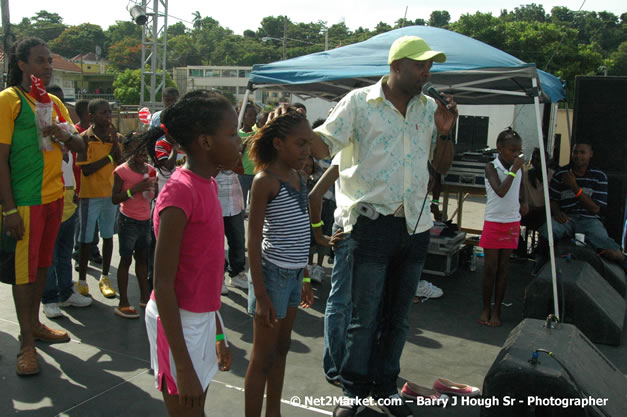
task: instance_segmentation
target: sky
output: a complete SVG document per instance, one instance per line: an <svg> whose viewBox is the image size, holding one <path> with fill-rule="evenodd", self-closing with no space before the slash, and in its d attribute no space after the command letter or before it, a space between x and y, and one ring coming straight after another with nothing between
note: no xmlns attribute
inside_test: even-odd
<svg viewBox="0 0 627 417"><path fill-rule="evenodd" d="M578 10L584 0L539 1L535 0L482 0L478 2L479 6L468 5L474 3L467 0L451 0L442 3L442 7L420 7L418 2L391 0L349 0L283 1L237 0L232 3L196 0L169 0L168 25L181 20L190 27L194 12L199 11L202 17L210 16L238 34L242 34L245 29L258 30L262 17L271 16L287 15L292 22L310 22L325 21L330 25L343 21L351 31L361 27L372 29L381 21L393 25L395 21L404 16L407 8L407 18L413 20L420 18L427 20L433 10L447 10L451 16L451 21L456 21L463 14L473 14L477 11L490 12L498 17L501 9L512 10L522 4L542 4L548 13L555 6L563 6L573 10ZM104 29L119 20L130 20L130 16L126 9L129 0L92 0L88 1L66 0L51 2L47 0L8 0L11 22L17 24L25 17L32 17L37 11L44 10L57 13L63 17L65 24L74 25L89 23L100 25ZM597 11L609 11L618 16L627 11L624 0L585 0L582 10ZM149 0L151 6L154 0Z"/></svg>

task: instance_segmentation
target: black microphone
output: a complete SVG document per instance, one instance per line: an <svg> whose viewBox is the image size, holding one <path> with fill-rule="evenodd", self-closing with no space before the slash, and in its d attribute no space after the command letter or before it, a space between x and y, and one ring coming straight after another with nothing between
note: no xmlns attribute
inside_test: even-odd
<svg viewBox="0 0 627 417"><path fill-rule="evenodd" d="M428 82L424 84L422 89L422 93L431 97L443 104L451 113L455 114L455 111L451 108L448 107L449 103L445 100L435 88L432 84L431 82Z"/></svg>

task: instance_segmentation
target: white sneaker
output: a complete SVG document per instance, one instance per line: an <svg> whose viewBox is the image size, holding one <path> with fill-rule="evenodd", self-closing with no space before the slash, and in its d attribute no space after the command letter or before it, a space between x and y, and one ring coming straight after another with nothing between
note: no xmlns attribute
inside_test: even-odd
<svg viewBox="0 0 627 417"><path fill-rule="evenodd" d="M248 288L248 281L247 274L244 270L237 275L233 277L230 277L230 285L234 287L247 290Z"/></svg>
<svg viewBox="0 0 627 417"><path fill-rule="evenodd" d="M228 295L229 291L226 285L226 276L223 281L223 285L221 291L221 295Z"/></svg>
<svg viewBox="0 0 627 417"><path fill-rule="evenodd" d="M438 287L434 285L430 282L424 280L420 280L417 288L415 296L417 297L429 299L430 298L438 298L443 295L443 291Z"/></svg>
<svg viewBox="0 0 627 417"><path fill-rule="evenodd" d="M323 278L325 274L325 271L323 267L318 265L313 265L310 270L310 273L312 281L319 283L321 283Z"/></svg>
<svg viewBox="0 0 627 417"><path fill-rule="evenodd" d="M46 304L43 304L43 311L47 318L51 319L64 317L64 316L57 303L50 303Z"/></svg>
<svg viewBox="0 0 627 417"><path fill-rule="evenodd" d="M80 308L90 306L93 300L89 297L83 296L76 292L73 292L69 298L62 302L57 304L61 307L76 307Z"/></svg>

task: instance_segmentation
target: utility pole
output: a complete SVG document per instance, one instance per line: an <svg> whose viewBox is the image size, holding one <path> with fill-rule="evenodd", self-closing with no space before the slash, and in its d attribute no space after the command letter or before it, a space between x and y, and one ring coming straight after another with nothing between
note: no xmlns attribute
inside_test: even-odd
<svg viewBox="0 0 627 417"><path fill-rule="evenodd" d="M140 95L140 106L148 106L153 112L161 108L162 104L156 100L158 92L164 90L166 79L166 61L167 29L168 0L153 0L152 14L152 22L147 24L143 25L142 40L142 59ZM148 101L144 101L144 92L148 89L150 96ZM147 11L147 4L150 0L142 0L142 7ZM158 70L161 70L161 78L157 82L157 76ZM163 24L159 24L159 19L163 19ZM161 4L163 11L158 11ZM146 83L149 77L149 84ZM148 65L149 69L145 69Z"/></svg>
<svg viewBox="0 0 627 417"><path fill-rule="evenodd" d="M9 51L11 46L14 41L14 37L11 31L10 17L9 4L9 0L0 0L1 13L3 32L3 48L4 58L2 72L2 77L1 87L4 88L7 84L8 71Z"/></svg>

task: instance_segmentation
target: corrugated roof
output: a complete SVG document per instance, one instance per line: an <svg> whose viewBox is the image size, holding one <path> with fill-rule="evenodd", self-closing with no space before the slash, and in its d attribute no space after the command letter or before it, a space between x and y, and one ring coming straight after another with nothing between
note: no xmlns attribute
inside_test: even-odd
<svg viewBox="0 0 627 417"><path fill-rule="evenodd" d="M71 62L60 55L55 53L51 53L53 60L53 64L52 62L53 69L63 71L72 72L76 72L80 73L81 71L80 67Z"/></svg>

